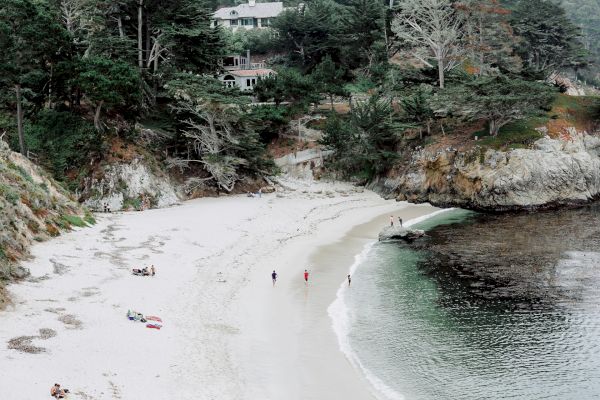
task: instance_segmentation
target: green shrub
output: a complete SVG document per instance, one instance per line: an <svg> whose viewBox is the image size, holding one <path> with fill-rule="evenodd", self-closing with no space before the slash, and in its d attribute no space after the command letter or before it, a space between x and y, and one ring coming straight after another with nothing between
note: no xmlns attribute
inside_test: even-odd
<svg viewBox="0 0 600 400"><path fill-rule="evenodd" d="M86 209L84 220L87 224L92 225L96 224L96 221L92 214L88 211Z"/></svg>
<svg viewBox="0 0 600 400"><path fill-rule="evenodd" d="M52 172L53 176L59 180L64 180L66 170L80 167L90 160L90 154L101 151L102 142L101 138L94 128L92 123L70 112L51 110L43 110L37 115L36 119L26 126L26 139L28 148L39 157L42 165Z"/></svg>
<svg viewBox="0 0 600 400"><path fill-rule="evenodd" d="M65 221L70 225L80 227L86 227L87 225L81 217L74 215L63 215L62 218Z"/></svg>
<svg viewBox="0 0 600 400"><path fill-rule="evenodd" d="M9 186L5 184L0 183L0 197L4 197L7 201L13 205L17 204L20 198L19 194L16 192Z"/></svg>
<svg viewBox="0 0 600 400"><path fill-rule="evenodd" d="M137 210L141 210L142 203L140 198L133 198L125 197L123 201L123 209L126 210L130 209Z"/></svg>

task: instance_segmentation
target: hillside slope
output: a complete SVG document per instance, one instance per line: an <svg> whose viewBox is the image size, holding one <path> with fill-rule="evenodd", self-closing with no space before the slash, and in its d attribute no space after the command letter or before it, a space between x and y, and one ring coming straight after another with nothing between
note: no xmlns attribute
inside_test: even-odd
<svg viewBox="0 0 600 400"><path fill-rule="evenodd" d="M18 261L27 257L30 245L35 241L42 241L54 236L59 235L61 231L68 230L73 226L85 226L94 221L90 214L86 214L83 208L69 197L68 193L47 176L41 169L19 154L11 151L5 142L0 140L0 309L6 301L2 294L2 287L7 281L27 277L28 271L17 265Z"/></svg>

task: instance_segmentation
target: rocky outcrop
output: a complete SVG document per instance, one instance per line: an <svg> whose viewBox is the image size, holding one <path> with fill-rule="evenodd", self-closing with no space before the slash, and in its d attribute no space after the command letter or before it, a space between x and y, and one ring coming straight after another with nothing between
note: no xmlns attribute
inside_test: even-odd
<svg viewBox="0 0 600 400"><path fill-rule="evenodd" d="M127 210L139 210L149 208L170 206L180 202L180 195L177 191L176 187L167 174L157 168L152 167L152 162L138 157L128 162L122 162L108 163L102 166L99 171L85 181L84 188L81 198L86 206L93 210L102 211L107 207L110 211Z"/></svg>
<svg viewBox="0 0 600 400"><path fill-rule="evenodd" d="M388 226L383 229L379 234L379 241L397 241L399 240L407 242L411 242L426 235L423 230L415 230L399 227L392 226Z"/></svg>
<svg viewBox="0 0 600 400"><path fill-rule="evenodd" d="M285 156L275 159L276 165L280 168L282 172L296 178L312 179L314 174L314 170L323 166L324 160L332 155L334 151L328 150L323 150L320 148L312 148L289 154Z"/></svg>
<svg viewBox="0 0 600 400"><path fill-rule="evenodd" d="M585 88L572 81L572 80L559 74L553 74L548 78L548 82L557 87L564 93L569 96L579 97L581 96L585 96L586 92Z"/></svg>
<svg viewBox="0 0 600 400"><path fill-rule="evenodd" d="M540 209L582 204L600 197L600 137L571 131L557 139L546 137L535 142L532 148L501 151L476 147L468 151L461 152L451 148L435 151L424 149L414 152L408 166L398 178L382 179L377 183L386 196L417 203L426 202L439 206L456 206L474 210L498 211Z"/></svg>
<svg viewBox="0 0 600 400"><path fill-rule="evenodd" d="M28 271L18 265L18 261L28 256L28 250L31 244L36 241L43 241L75 226L85 226L94 221L91 215L86 213L80 205L70 197L68 193L44 173L41 169L19 154L11 151L5 142L0 140L0 290L3 282L12 279L22 279L28 275ZM0 291L0 309L5 301Z"/></svg>

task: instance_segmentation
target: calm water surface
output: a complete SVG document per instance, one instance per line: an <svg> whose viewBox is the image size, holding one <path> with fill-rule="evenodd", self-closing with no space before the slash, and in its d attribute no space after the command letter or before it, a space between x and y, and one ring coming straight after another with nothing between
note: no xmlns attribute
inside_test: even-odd
<svg viewBox="0 0 600 400"><path fill-rule="evenodd" d="M600 205L583 209L539 214L503 216L484 216L464 211L452 211L422 223L420 227L428 231L428 238L412 245L390 243L376 244L354 274L352 288L344 293L350 319L349 341L353 351L372 378L388 389L386 397L413 399L600 399L600 239Z"/></svg>

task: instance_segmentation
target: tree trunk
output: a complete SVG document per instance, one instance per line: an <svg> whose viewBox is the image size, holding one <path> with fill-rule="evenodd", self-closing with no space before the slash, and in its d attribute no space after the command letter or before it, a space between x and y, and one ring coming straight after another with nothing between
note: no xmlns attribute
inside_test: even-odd
<svg viewBox="0 0 600 400"><path fill-rule="evenodd" d="M53 95L52 91L53 87L52 88L53 78L53 64L50 64L50 73L48 87L48 103L47 107L48 109L52 109L53 104L52 101L52 95Z"/></svg>
<svg viewBox="0 0 600 400"><path fill-rule="evenodd" d="M330 101L331 107L331 111L334 111L334 107L333 96L334 95L330 94Z"/></svg>
<svg viewBox="0 0 600 400"><path fill-rule="evenodd" d="M139 0L138 7L138 66L141 71L143 68L143 0Z"/></svg>
<svg viewBox="0 0 600 400"><path fill-rule="evenodd" d="M21 85L16 83L15 87L17 112L17 124L20 152L22 155L27 156L25 146L23 126L23 117L21 97Z"/></svg>
<svg viewBox="0 0 600 400"><path fill-rule="evenodd" d="M145 31L146 39L145 37L144 56L144 62L149 63L149 54L151 46L151 36L150 25L148 16L147 12L144 17L145 21Z"/></svg>
<svg viewBox="0 0 600 400"><path fill-rule="evenodd" d="M120 16L116 18L118 19L117 20L119 33L120 38L123 39L124 37L124 33L122 21L122 18Z"/></svg>
<svg viewBox="0 0 600 400"><path fill-rule="evenodd" d="M498 135L500 127L496 122L495 120L490 120L489 123L489 133L490 135L495 137Z"/></svg>
<svg viewBox="0 0 600 400"><path fill-rule="evenodd" d="M439 83L439 87L444 90L445 84L444 67L444 63L442 59L438 59L438 65Z"/></svg>
<svg viewBox="0 0 600 400"><path fill-rule="evenodd" d="M99 131L102 129L100 119L101 111L104 101L100 101L97 105L94 117L94 125L96 130Z"/></svg>

